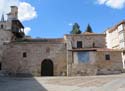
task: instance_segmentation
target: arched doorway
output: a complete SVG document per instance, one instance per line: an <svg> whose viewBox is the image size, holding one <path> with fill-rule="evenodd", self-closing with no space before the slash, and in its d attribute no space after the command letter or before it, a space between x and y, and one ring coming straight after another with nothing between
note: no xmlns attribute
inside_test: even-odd
<svg viewBox="0 0 125 91"><path fill-rule="evenodd" d="M46 59L42 61L44 62L41 63L41 76L53 76L53 63L50 59Z"/></svg>

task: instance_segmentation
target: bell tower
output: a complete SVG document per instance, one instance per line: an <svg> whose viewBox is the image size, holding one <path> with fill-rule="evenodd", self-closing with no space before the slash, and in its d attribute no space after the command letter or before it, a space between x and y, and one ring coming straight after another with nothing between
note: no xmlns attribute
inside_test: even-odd
<svg viewBox="0 0 125 91"><path fill-rule="evenodd" d="M16 6L11 6L11 10L10 13L7 14L7 20L4 19L4 15L3 13L0 21L0 68L1 72L3 69L2 64L3 66L3 59L4 51L7 47L6 45L9 43L13 42L11 41L15 41L15 40L24 38L25 34L24 33L24 27L22 23L21 23L19 19L18 21L18 7Z"/></svg>
<svg viewBox="0 0 125 91"><path fill-rule="evenodd" d="M7 19L7 23L8 27L7 25L7 30L11 31L16 37L17 38L23 38L25 36L24 31L24 26L23 25L18 18L18 7L16 6L11 6L11 10L10 13L6 14L8 15Z"/></svg>
<svg viewBox="0 0 125 91"><path fill-rule="evenodd" d="M8 20L7 18L8 22L10 20L17 20L18 18L18 10L17 6L11 6L11 12L7 14L8 16Z"/></svg>

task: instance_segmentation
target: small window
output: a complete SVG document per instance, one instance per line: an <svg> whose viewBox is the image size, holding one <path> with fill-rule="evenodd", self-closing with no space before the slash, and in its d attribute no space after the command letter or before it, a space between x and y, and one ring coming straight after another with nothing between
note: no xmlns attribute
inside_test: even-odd
<svg viewBox="0 0 125 91"><path fill-rule="evenodd" d="M1 25L1 29L3 29L3 25Z"/></svg>
<svg viewBox="0 0 125 91"><path fill-rule="evenodd" d="M106 55L105 56L105 60L110 60L110 55L108 54Z"/></svg>
<svg viewBox="0 0 125 91"><path fill-rule="evenodd" d="M27 53L25 51L23 54L24 59L26 56L27 58Z"/></svg>
<svg viewBox="0 0 125 91"><path fill-rule="evenodd" d="M0 61L0 70L2 70L2 63Z"/></svg>
<svg viewBox="0 0 125 91"><path fill-rule="evenodd" d="M92 45L93 47L94 48L95 48L95 44L94 41Z"/></svg>
<svg viewBox="0 0 125 91"><path fill-rule="evenodd" d="M125 51L123 51L123 55L125 55Z"/></svg>
<svg viewBox="0 0 125 91"><path fill-rule="evenodd" d="M77 41L77 48L82 48L82 41Z"/></svg>

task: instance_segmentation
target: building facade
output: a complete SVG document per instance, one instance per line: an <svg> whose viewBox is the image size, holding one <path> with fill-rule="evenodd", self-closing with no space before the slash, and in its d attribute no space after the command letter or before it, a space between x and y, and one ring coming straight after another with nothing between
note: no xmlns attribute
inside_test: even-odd
<svg viewBox="0 0 125 91"><path fill-rule="evenodd" d="M108 29L107 29L105 33L106 33L106 42L108 43L106 43L108 48L117 49L121 49L122 51L121 56L122 54L123 68L125 68L125 21L124 20L114 26Z"/></svg>
<svg viewBox="0 0 125 91"><path fill-rule="evenodd" d="M122 51L123 50L118 47L115 49L113 48L114 44L110 45L111 40L107 40L107 36L111 36L110 35L109 33L103 34L99 34L87 32L85 32L81 34L68 34L64 35L64 38L57 38L53 39L45 38L34 39L26 37L24 33L24 27L20 21L19 21L17 16L18 12L18 8L15 6L11 6L11 11L8 15L8 18L5 22L4 17L5 16L2 16L0 24L0 50L1 48L0 55L0 72L1 72L8 75L15 76L81 76L90 75L107 74L122 73L123 71L123 56L121 55ZM108 48L107 49L106 42L108 46ZM118 41L117 39L116 42Z"/></svg>

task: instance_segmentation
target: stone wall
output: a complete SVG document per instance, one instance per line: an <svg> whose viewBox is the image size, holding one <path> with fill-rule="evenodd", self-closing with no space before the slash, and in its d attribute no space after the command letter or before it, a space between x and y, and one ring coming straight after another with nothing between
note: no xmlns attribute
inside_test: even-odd
<svg viewBox="0 0 125 91"><path fill-rule="evenodd" d="M41 74L41 64L44 59L49 59L53 61L54 67L54 75L56 76L63 75L65 74L66 76L66 65L67 67L66 58L66 47L64 43L54 43L44 42L46 43L42 42L16 42L12 43L9 43L11 44L7 45L6 44L7 48L4 54L4 62L3 64L5 68L3 69L10 73L16 74L17 73L22 73L31 74L35 76L40 76ZM27 55L28 56L24 58L23 55L23 54L25 51Z"/></svg>
<svg viewBox="0 0 125 91"><path fill-rule="evenodd" d="M24 74L29 74L35 76L41 76L41 65L44 59L49 59L53 62L54 66L54 76L59 76L64 75L73 76L80 75L82 76L87 75L106 74L120 73L123 72L123 66L122 62L121 51L109 50L111 51L106 51L105 44L105 35L103 34L98 34L100 35L95 34L85 35L87 34L75 35L67 35L64 37L65 41L61 38L61 39L25 39L13 41L7 44L3 42L7 41L11 41L13 34L9 33L6 33L10 31L6 31L5 35L4 32L4 31L0 31L2 35L0 37L1 41L4 37L5 40L0 42L2 46L1 48L4 49L4 52L1 58L2 60L2 70L7 71L5 72L11 74L15 75L19 73ZM89 59L87 63L81 62L79 60L77 56L77 54L79 51L86 52L88 51L89 53ZM83 43L83 48L80 49L85 49L87 48L88 50L82 50L72 51L75 49L73 48L78 49L76 45L77 45L77 41L82 41ZM106 60L105 57L106 54L110 55L110 60ZM95 44L95 48L93 51L93 43L92 45L93 41ZM23 56L24 53L26 53L26 57Z"/></svg>
<svg viewBox="0 0 125 91"><path fill-rule="evenodd" d="M0 29L3 30L1 29L6 30L11 30L12 26L12 21L3 21L5 22L0 22ZM1 25L3 25L3 28L1 28Z"/></svg>
<svg viewBox="0 0 125 91"><path fill-rule="evenodd" d="M123 72L123 66L122 62L121 51L98 51L97 54L97 59L96 64L98 71L97 73L100 74L108 74L119 73ZM106 54L110 55L110 60L106 60L105 55L108 55Z"/></svg>
<svg viewBox="0 0 125 91"><path fill-rule="evenodd" d="M78 57L78 52L73 52L73 57L74 55L72 63L71 64L71 73L69 73L73 76L78 76L82 75L80 76L91 75L96 75L97 69L96 65L95 67L96 59L96 52L90 51L88 51L89 55L88 54L89 60L88 58L86 59L82 59L85 61L80 61Z"/></svg>
<svg viewBox="0 0 125 91"><path fill-rule="evenodd" d="M79 61L77 57L76 58L76 53L78 52L72 53L75 54L75 57L73 57L74 59L73 58L71 63L68 64L71 66L68 66L70 70L68 71L70 71L69 74L70 76L74 76L79 75L77 76L93 75L108 74L113 74L122 73L123 71L123 66L122 62L121 51L97 51L93 52L91 50L89 54L89 58L88 62L83 62ZM110 60L106 60L105 55L108 55L106 54L110 55ZM72 56L74 56L73 54Z"/></svg>
<svg viewBox="0 0 125 91"><path fill-rule="evenodd" d="M97 73L97 68L94 64L84 63L80 63L78 64L72 64L72 68L71 73L72 76L90 76L98 74Z"/></svg>
<svg viewBox="0 0 125 91"><path fill-rule="evenodd" d="M85 48L93 48L93 44L94 42L94 47L97 48L105 48L106 47L105 43L106 45L105 38L105 34L78 34L74 35L65 35L64 38L66 41L67 45L67 49L77 48L77 41L82 41L82 45L83 43L82 47Z"/></svg>
<svg viewBox="0 0 125 91"><path fill-rule="evenodd" d="M5 31L7 30L0 29L0 63L2 60L4 48L5 50L6 48L7 47L3 44L10 42L12 40L13 36L13 34L9 31Z"/></svg>
<svg viewBox="0 0 125 91"><path fill-rule="evenodd" d="M95 64L91 64L87 63L89 64L80 63L80 65L78 64L74 64L73 57L74 59L74 55L72 51L68 51L70 50L77 49L77 41L82 41L82 48L94 48L92 47L99 48L104 48L106 47L105 42L105 34L97 34L91 33L93 34L89 33L91 34L82 34L66 35L64 37L65 41L67 45L67 74L68 76L77 75L77 74L80 75L79 73L81 72L81 75L86 75L85 73L87 72L87 75L92 74L95 75L97 69L96 68L94 65ZM90 60L94 59L93 60L94 62L96 59L92 57L96 54L91 54L90 57L91 55ZM94 42L94 47L93 45ZM86 69L87 71L85 71Z"/></svg>

